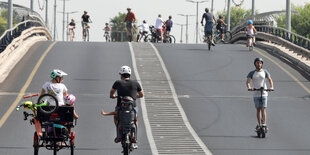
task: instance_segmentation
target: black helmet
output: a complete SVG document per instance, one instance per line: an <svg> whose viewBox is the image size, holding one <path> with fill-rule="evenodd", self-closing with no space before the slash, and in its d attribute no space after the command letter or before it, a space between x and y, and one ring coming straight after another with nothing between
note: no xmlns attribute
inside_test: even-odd
<svg viewBox="0 0 310 155"><path fill-rule="evenodd" d="M263 59L261 58L256 58L254 61L254 66L258 60L259 61L262 62L263 65Z"/></svg>
<svg viewBox="0 0 310 155"><path fill-rule="evenodd" d="M209 9L207 8L204 9L206 10L204 11L209 12Z"/></svg>
<svg viewBox="0 0 310 155"><path fill-rule="evenodd" d="M143 23L146 23L145 19L144 21L143 19Z"/></svg>
<svg viewBox="0 0 310 155"><path fill-rule="evenodd" d="M219 18L222 19L224 17L221 15L219 15Z"/></svg>

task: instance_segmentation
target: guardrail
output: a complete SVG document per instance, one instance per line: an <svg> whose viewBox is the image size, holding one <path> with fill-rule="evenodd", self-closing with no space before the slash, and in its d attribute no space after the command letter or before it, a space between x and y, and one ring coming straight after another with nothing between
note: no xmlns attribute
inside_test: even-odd
<svg viewBox="0 0 310 155"><path fill-rule="evenodd" d="M26 21L19 23L14 27L12 29L6 30L0 38L0 53L5 50L6 47L12 42L14 38L16 38L21 35L23 31L32 27L39 27L43 26L44 28L44 24L42 22L33 20L26 20Z"/></svg>

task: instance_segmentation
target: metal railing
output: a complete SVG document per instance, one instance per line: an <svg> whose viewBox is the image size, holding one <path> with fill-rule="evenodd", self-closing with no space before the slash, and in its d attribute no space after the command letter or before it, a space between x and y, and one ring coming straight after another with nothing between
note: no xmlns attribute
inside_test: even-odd
<svg viewBox="0 0 310 155"><path fill-rule="evenodd" d="M293 32L291 32L283 28L270 26L268 25L260 25L265 22L254 22L254 25L257 31L273 35L279 37L288 41L292 43L305 49L310 50L310 39L307 38L297 34ZM233 30L235 31L232 31L232 35L233 37L232 42L233 42L237 39L235 38L234 40L234 36L245 29L246 24L242 25L240 25ZM241 37L240 39L242 39Z"/></svg>
<svg viewBox="0 0 310 155"><path fill-rule="evenodd" d="M294 44L304 48L310 50L310 39L304 37L295 33L289 31L283 28L269 26L263 25L265 26L256 26L257 31L259 32L263 32L271 34L282 38Z"/></svg>
<svg viewBox="0 0 310 155"><path fill-rule="evenodd" d="M26 20L26 21L19 23L16 26L11 29L5 31L0 38L0 53L12 42L14 38L16 38L21 35L22 31L26 30L27 29L35 26L36 27L42 26L45 27L45 25L40 21L30 20Z"/></svg>

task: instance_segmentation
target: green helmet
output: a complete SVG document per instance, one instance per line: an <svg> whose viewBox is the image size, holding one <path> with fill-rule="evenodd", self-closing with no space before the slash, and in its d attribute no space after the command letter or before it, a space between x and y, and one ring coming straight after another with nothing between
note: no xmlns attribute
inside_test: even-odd
<svg viewBox="0 0 310 155"><path fill-rule="evenodd" d="M61 77L68 75L67 73L63 72L64 71L57 69L56 69L52 70L52 72L50 73L50 77L54 79L58 76Z"/></svg>

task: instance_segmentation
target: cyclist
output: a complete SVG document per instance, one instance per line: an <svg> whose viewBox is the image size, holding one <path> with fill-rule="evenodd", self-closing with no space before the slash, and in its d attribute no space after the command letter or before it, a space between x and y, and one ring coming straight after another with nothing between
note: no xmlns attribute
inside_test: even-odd
<svg viewBox="0 0 310 155"><path fill-rule="evenodd" d="M75 28L75 24L76 26L75 21L72 17L71 21L68 26L70 32L72 32L72 37L70 34L70 41L73 41L73 39L75 36L75 30L74 32Z"/></svg>
<svg viewBox="0 0 310 155"><path fill-rule="evenodd" d="M224 29L223 25L227 26L227 25L224 20L222 15L219 15L219 20L218 18L216 28L219 33L220 31L221 39L224 43Z"/></svg>
<svg viewBox="0 0 310 155"><path fill-rule="evenodd" d="M121 80L119 80L115 81L110 91L110 98L114 99L117 98L117 104L115 108L115 112L117 112L120 107L121 97L128 96L132 97L135 100L138 98L142 98L143 96L143 92L141 87L139 83L130 79L131 73L131 68L127 66L122 66L119 72ZM115 139L116 144L117 143L120 142L117 125L118 123L118 119L116 115L114 115L114 122L116 126L117 136ZM138 115L137 117L138 111L138 107L137 107L135 102L134 103L134 108L136 112L136 124L138 129ZM139 146L136 143L136 134L133 138L132 148L136 148L135 149ZM116 91L118 96L115 95L115 93Z"/></svg>
<svg viewBox="0 0 310 155"><path fill-rule="evenodd" d="M107 34L108 38L108 40L106 40L107 42L110 41L111 30L111 26L110 28L109 23L105 23L105 28L103 29L104 31L104 38Z"/></svg>
<svg viewBox="0 0 310 155"><path fill-rule="evenodd" d="M247 45L246 45L248 48L250 38L252 37L253 39L253 45L257 44L255 42L255 34L257 31L254 26L253 23L253 21L252 20L248 20L247 24L249 25L245 27L245 29L247 40Z"/></svg>
<svg viewBox="0 0 310 155"><path fill-rule="evenodd" d="M163 36L165 36L165 40L167 40L167 38L170 38L170 32L173 25L173 21L171 20L172 18L172 16L167 17L169 18L165 23L166 28L165 29L165 33L164 31L165 35Z"/></svg>
<svg viewBox="0 0 310 155"><path fill-rule="evenodd" d="M246 85L249 91L253 91L255 89L253 88L258 89L262 87L264 87L264 89L267 89L266 80L267 79L270 85L270 88L268 89L272 90L274 89L273 82L272 78L271 78L270 74L266 69L262 69L263 63L263 59L261 58L257 58L254 60L254 64L256 69L250 72L247 77ZM258 131L261 125L264 127L265 127L266 131L268 130L266 123L267 117L266 113L267 103L267 99L268 93L265 91L263 92L262 97L262 104L260 104L260 99L261 95L260 92L256 91L253 94L253 98L255 105L256 110L257 108L257 118L258 124L256 127L256 131ZM262 116L261 114L263 114L263 120L264 124L262 124ZM252 81L253 87L251 86L250 81Z"/></svg>
<svg viewBox="0 0 310 155"><path fill-rule="evenodd" d="M145 20L143 20L143 24L142 24L137 27L142 27L142 32L138 32L140 33L140 35L137 39L138 42L140 38L141 40L142 38L147 36L145 35L147 35L149 30L149 26Z"/></svg>
<svg viewBox="0 0 310 155"><path fill-rule="evenodd" d="M127 37L130 38L128 37L134 33L134 29L133 26L136 21L136 17L134 13L132 12L130 7L127 8L127 13L125 18L124 21L126 23L127 33ZM129 33L132 32L132 34Z"/></svg>
<svg viewBox="0 0 310 155"><path fill-rule="evenodd" d="M68 74L59 69L54 69L50 74L50 78L51 76L52 80L47 82L42 86L41 95L46 94L46 93L55 96L58 101L59 106L63 106L65 105L64 98L66 96L68 96L67 88L63 83L63 77L67 75L69 75ZM42 129L41 124L38 120L34 118L36 132L39 137L42 137Z"/></svg>
<svg viewBox="0 0 310 155"><path fill-rule="evenodd" d="M82 18L82 27L83 31L82 35L84 38L85 31L87 26L88 29L89 27L90 29L90 27L89 23L92 22L92 21L90 17L91 16L89 16L87 11L84 11L84 13L81 18Z"/></svg>
<svg viewBox="0 0 310 155"><path fill-rule="evenodd" d="M161 17L162 17L161 14L159 14L157 19L156 20L155 24L155 28L158 34L159 32L162 40L163 38L163 26L165 23Z"/></svg>
<svg viewBox="0 0 310 155"><path fill-rule="evenodd" d="M204 29L205 35L206 38L208 34L211 33L211 37L212 37L211 41L213 46L215 46L214 41L214 31L213 26L214 28L214 22L216 26L217 24L217 23L213 14L209 12L209 9L207 8L205 8L205 13L203 14L201 22L202 26L204 26L203 21L204 18L206 22Z"/></svg>

